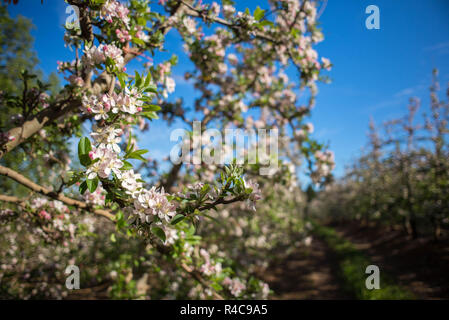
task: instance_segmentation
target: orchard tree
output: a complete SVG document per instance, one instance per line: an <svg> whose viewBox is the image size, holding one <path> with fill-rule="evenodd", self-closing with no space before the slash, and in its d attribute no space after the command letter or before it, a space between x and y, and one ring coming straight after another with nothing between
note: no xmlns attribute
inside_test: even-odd
<svg viewBox="0 0 449 320"><path fill-rule="evenodd" d="M383 126L383 133L379 132L372 121L370 125L368 148L352 165L342 179L319 197L318 201L322 202L317 209L339 218L354 218L365 222L374 221L385 224L392 228L398 225L413 239L423 236L432 235L436 241L446 235L449 228L449 201L448 197L449 179L449 145L448 141L449 125L449 86L445 93L447 101L440 99L440 86L437 78L438 72L434 70L432 83L430 87L430 104L419 117L418 111L422 108L420 99L411 98L405 116L388 121Z"/></svg>
<svg viewBox="0 0 449 320"><path fill-rule="evenodd" d="M232 1L206 3L189 0L159 0L157 4L146 0L132 0L126 3L113 0L66 0L79 14L79 23L68 26L64 40L74 51L74 61L58 62L58 70L68 82L59 92L51 92L48 85L36 79L32 71L25 69L15 76L22 82L22 92L9 89L1 94L2 109L13 110L16 121L2 121L0 174L25 188L28 193L14 194L5 190L1 215L4 230L0 244L2 251L2 295L15 297L64 296L63 273L67 264L82 263L83 281L93 286L112 280L108 288L109 295L118 298L142 297L161 298L267 298L269 287L255 276L268 265L266 252L275 252L276 245L290 241L288 235L301 242L307 229L297 213L302 195L296 181L296 168L305 160L312 180L317 186L329 181L334 155L311 137L313 125L305 121L315 104L316 82L328 79L321 72L331 68L330 60L319 57L313 46L324 38L317 24L315 2L292 0L269 1L269 8L237 11ZM277 133L275 141L260 138L244 152L245 159L252 157L257 161L201 162L186 163L186 159L196 159L198 148L204 152L207 128L224 135L230 129L243 129L250 133L262 128ZM176 121L190 127L182 142L182 161L174 161L167 172L163 172L159 162L145 157L147 150L138 149L138 132L149 132L149 122L158 121ZM184 75L198 92L193 106L186 106L182 99L169 99L176 86L172 71L178 62L177 55L162 61L168 32L177 32L183 41L185 53L195 67ZM134 59L144 64L132 74L127 72L126 65ZM76 159L71 160L70 143L75 137L78 143ZM233 152L223 140L214 140L215 147L222 147L227 155ZM287 74L292 67L298 74L297 82L290 80ZM27 171L18 168L33 168L37 173L26 175ZM197 124L202 138L194 139ZM6 165L14 158L17 166ZM30 287L27 278L38 284ZM15 157L19 149L24 157ZM271 153L259 151L261 146Z"/></svg>

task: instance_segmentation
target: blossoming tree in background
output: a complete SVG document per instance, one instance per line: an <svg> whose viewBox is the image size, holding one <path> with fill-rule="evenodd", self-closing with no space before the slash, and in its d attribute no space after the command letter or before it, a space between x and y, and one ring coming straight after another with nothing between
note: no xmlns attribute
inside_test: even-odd
<svg viewBox="0 0 449 320"><path fill-rule="evenodd" d="M319 57L313 46L324 39L317 26L315 2L311 1L270 1L266 11L258 7L243 12L237 11L232 1L203 3L199 1L161 0L157 3L144 0L132 0L126 3L113 0L67 0L68 4L79 8L79 28L67 29L64 40L74 51L74 61L58 63L58 70L68 82L63 89L52 95L48 86L25 69L20 75L23 88L21 94L2 92L2 107L19 114L2 129L0 146L2 184L6 179L15 181L20 187L3 189L1 219L1 285L0 295L10 297L65 297L68 292L63 286L64 270L68 264L77 264L82 272L81 286L117 298L267 298L270 288L258 278L271 259L281 254L278 247L310 243L301 215L302 194L296 180L296 170L304 161L313 182L319 184L329 181L333 163L333 154L311 138L313 125L304 121L315 104L316 81L327 79L320 72L331 67L329 60ZM224 134L227 129L278 130L278 152L273 156L277 166L262 176L259 171L268 160L251 146L245 154L246 159L252 155L258 160L254 163L175 163L164 173L158 161L145 158L147 151L138 148L137 133L150 131L152 121L182 122L193 129L193 121L199 121L203 131L213 128ZM168 32L178 32L182 39L185 52L196 67L184 75L198 92L193 106L186 106L182 99L174 101L170 97L176 86L172 71L179 59L175 56L160 62L166 39ZM127 73L126 65L134 59L144 64L133 73ZM71 161L70 143L75 136L78 143L76 161ZM290 69L295 69L299 77L291 81L287 75ZM49 174L35 176L36 168L44 170ZM33 160L43 157L47 160L38 163Z"/></svg>
<svg viewBox="0 0 449 320"><path fill-rule="evenodd" d="M370 121L368 146L363 153L348 169L344 177L338 180L334 185L318 196L313 206L315 212L337 220L358 220L366 224L372 222L387 226L392 229L399 227L413 239L431 236L437 241L446 236L449 228L449 201L448 197L449 149L448 137L449 109L449 85L442 93L438 80L438 72L435 68L431 85L429 104L423 104L419 98L410 98L407 113L400 117L384 123L381 131L376 128L374 121ZM440 96L445 95L445 100Z"/></svg>

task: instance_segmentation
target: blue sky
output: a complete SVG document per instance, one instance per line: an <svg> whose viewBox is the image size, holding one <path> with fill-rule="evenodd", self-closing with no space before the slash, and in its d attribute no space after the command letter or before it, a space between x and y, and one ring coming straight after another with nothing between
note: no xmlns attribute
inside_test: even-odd
<svg viewBox="0 0 449 320"><path fill-rule="evenodd" d="M408 100L412 95L421 98L425 107L429 103L428 89L431 79L431 70L436 67L440 70L440 81L443 88L449 80L449 0L329 0L320 18L325 40L316 47L320 55L331 59L334 66L329 75L332 80L332 84L320 84L316 106L312 113L311 119L315 126L314 136L321 141L329 143L331 149L335 151L337 166L335 172L337 176L341 175L346 164L358 154L361 148L366 142L366 135L370 115L378 123L404 114ZM74 53L64 47L62 26L69 15L65 13L66 5L62 0L44 0L44 5L38 0L20 0L18 5L10 5L10 12L13 16L21 14L31 19L37 28L31 32L35 38L34 48L38 53L41 69L47 74L56 69L56 61L71 61ZM141 142L141 146L149 149L152 156L158 158L167 155L174 143L170 143L167 126L155 122L151 131ZM181 79L184 71L191 70L193 65L183 56L174 71L177 82L177 89L174 97L183 97L187 103L193 99L190 85ZM367 30L365 26L366 13L365 8L372 3L380 8L380 30ZM166 48L182 55L182 49L176 33L170 31ZM237 8L241 10L248 6L252 12L258 4L262 7L265 1L237 1Z"/></svg>

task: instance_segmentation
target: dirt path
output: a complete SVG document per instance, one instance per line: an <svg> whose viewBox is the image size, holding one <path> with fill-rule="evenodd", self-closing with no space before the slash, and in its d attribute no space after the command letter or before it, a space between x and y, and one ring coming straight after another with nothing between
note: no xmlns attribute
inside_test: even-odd
<svg viewBox="0 0 449 320"><path fill-rule="evenodd" d="M274 299L349 299L348 295L342 290L339 279L336 277L337 271L337 263L335 258L329 248L320 240L314 237L312 243L308 248L304 246L297 249L291 254L284 259L276 262L270 266L263 276L264 279L275 293Z"/></svg>
<svg viewBox="0 0 449 320"><path fill-rule="evenodd" d="M448 272L449 260L449 243L435 243L430 239L420 239L413 241L409 240L401 231L388 231L383 228L361 226L356 223L346 223L343 225L333 225L339 235L352 242L356 248L366 254L374 264L378 265L381 271L384 270L392 277L394 281L408 289L419 299L449 299L449 276Z"/></svg>

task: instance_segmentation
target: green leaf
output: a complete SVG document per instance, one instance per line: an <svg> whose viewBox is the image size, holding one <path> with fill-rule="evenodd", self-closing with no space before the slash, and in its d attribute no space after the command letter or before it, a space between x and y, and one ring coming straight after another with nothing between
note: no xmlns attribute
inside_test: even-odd
<svg viewBox="0 0 449 320"><path fill-rule="evenodd" d="M86 167L91 164L91 160L89 156L89 153L92 149L90 141L87 137L84 137L80 139L78 146L78 156L81 164Z"/></svg>
<svg viewBox="0 0 449 320"><path fill-rule="evenodd" d="M153 227L151 230L153 234L154 234L160 239L164 242L166 241L166 237L165 233L162 228L158 227Z"/></svg>
<svg viewBox="0 0 449 320"><path fill-rule="evenodd" d="M110 238L111 242L115 243L116 242L116 238L114 233L113 232L110 236Z"/></svg>
<svg viewBox="0 0 449 320"><path fill-rule="evenodd" d="M213 282L209 285L215 290L218 291L222 291L223 289L223 288L220 284Z"/></svg>
<svg viewBox="0 0 449 320"><path fill-rule="evenodd" d="M126 159L135 159L143 161L145 161L147 160L140 155L144 154L148 152L148 150L143 149L141 150L137 150L130 153L125 156Z"/></svg>
<svg viewBox="0 0 449 320"><path fill-rule="evenodd" d="M177 214L171 221L171 225L175 225L180 222L185 218L185 216L181 214Z"/></svg>
<svg viewBox="0 0 449 320"><path fill-rule="evenodd" d="M128 79L127 74L123 72L118 74L118 78L120 83L121 88L125 88L126 86L126 82Z"/></svg>
<svg viewBox="0 0 449 320"><path fill-rule="evenodd" d="M132 136L130 133L129 136L127 146L125 152L126 153L128 153L131 149L132 151L132 148L133 144L131 143L132 137Z"/></svg>
<svg viewBox="0 0 449 320"><path fill-rule="evenodd" d="M152 112L144 112L141 114L145 117L150 120L154 119L158 119L159 118L156 113L151 111Z"/></svg>
<svg viewBox="0 0 449 320"><path fill-rule="evenodd" d="M150 85L146 87L144 91L144 92L148 92L157 93L157 87L154 85Z"/></svg>
<svg viewBox="0 0 449 320"><path fill-rule="evenodd" d="M170 58L169 62L170 60L171 65L173 65L173 66L177 64L178 62L178 56L176 55L174 55Z"/></svg>
<svg viewBox="0 0 449 320"><path fill-rule="evenodd" d="M161 110L161 107L157 105L147 105L143 106L143 108L144 110L149 112L150 111L156 112L157 111Z"/></svg>
<svg viewBox="0 0 449 320"><path fill-rule="evenodd" d="M151 81L151 79L152 77L150 72L149 72L146 77L144 82L144 86L145 88L149 86Z"/></svg>
<svg viewBox="0 0 449 320"><path fill-rule="evenodd" d="M86 181L87 187L91 193L95 192L95 191L97 188L99 181L98 177L93 178L95 179L87 179Z"/></svg>
<svg viewBox="0 0 449 320"><path fill-rule="evenodd" d="M259 24L261 27L268 26L274 27L274 26L273 22L272 22L268 20L264 20L259 23Z"/></svg>
<svg viewBox="0 0 449 320"><path fill-rule="evenodd" d="M67 182L67 186L71 186L80 180L81 176L82 175L78 172L69 171L68 175L69 177L69 181Z"/></svg>
<svg viewBox="0 0 449 320"><path fill-rule="evenodd" d="M145 46L145 42L141 39L134 37L132 37L132 41L137 44L143 47Z"/></svg>
<svg viewBox="0 0 449 320"><path fill-rule="evenodd" d="M84 194L88 187L86 181L84 181L80 184L79 189L80 194Z"/></svg>
<svg viewBox="0 0 449 320"><path fill-rule="evenodd" d="M262 10L258 5L254 13L254 17L256 21L258 21L262 19L264 15L265 11L266 10Z"/></svg>
<svg viewBox="0 0 449 320"><path fill-rule="evenodd" d="M201 215L210 219L217 224L221 224L221 221L216 218L204 213L202 214Z"/></svg>
<svg viewBox="0 0 449 320"><path fill-rule="evenodd" d="M136 70L135 72L135 86L139 88L140 88L142 81L142 80L138 72Z"/></svg>
<svg viewBox="0 0 449 320"><path fill-rule="evenodd" d="M123 161L123 166L119 169L124 170L128 170L133 169L133 168L132 164L127 161Z"/></svg>

